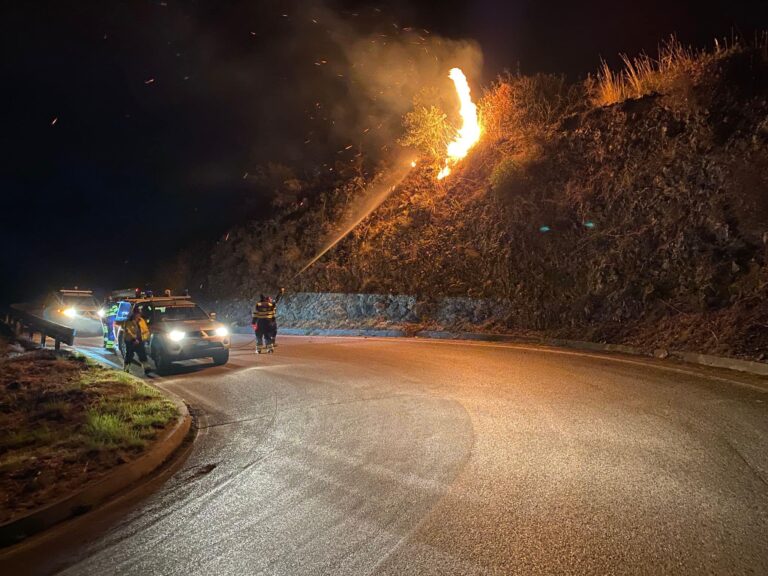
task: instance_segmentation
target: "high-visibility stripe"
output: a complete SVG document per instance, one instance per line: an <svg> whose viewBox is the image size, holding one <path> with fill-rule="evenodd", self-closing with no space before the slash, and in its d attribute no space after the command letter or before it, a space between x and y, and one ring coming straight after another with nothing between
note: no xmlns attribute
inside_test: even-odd
<svg viewBox="0 0 768 576"><path fill-rule="evenodd" d="M276 319L276 307L270 303L264 304L258 303L253 312L253 318L258 319Z"/></svg>
<svg viewBox="0 0 768 576"><path fill-rule="evenodd" d="M253 315L254 318L261 319L274 319L277 317L276 316L275 312L255 312Z"/></svg>

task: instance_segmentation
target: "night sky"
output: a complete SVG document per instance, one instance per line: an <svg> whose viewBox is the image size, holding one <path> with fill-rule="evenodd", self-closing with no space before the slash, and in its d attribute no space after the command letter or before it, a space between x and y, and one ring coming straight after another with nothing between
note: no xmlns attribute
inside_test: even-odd
<svg viewBox="0 0 768 576"><path fill-rule="evenodd" d="M478 88L504 69L564 73L575 79L595 71L602 57L615 64L620 52L651 51L673 32L685 43L709 47L714 37L749 36L768 27L767 2L673 2L473 1L369 3L354 2L188 1L63 1L47 2L4 2L1 16L3 53L0 158L2 194L0 252L0 302L27 300L51 288L76 285L106 289L132 284L147 276L182 247L221 236L231 225L268 214L269 193L249 176L270 161L291 165L299 176L310 176L355 153L374 154L391 139L408 92L404 87L401 99L375 98L382 81L381 71L368 73L375 62L358 59L349 46L368 46L374 40L405 49L418 37L437 53L471 58L481 48L484 64L469 80Z"/></svg>

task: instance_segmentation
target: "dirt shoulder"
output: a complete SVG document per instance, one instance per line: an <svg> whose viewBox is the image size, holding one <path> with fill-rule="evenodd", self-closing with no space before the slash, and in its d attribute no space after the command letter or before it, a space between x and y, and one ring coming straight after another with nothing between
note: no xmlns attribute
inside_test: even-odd
<svg viewBox="0 0 768 576"><path fill-rule="evenodd" d="M114 467L141 456L170 424L175 422L178 414L175 405L155 389L133 376L103 367L71 353L46 350L25 351L7 335L0 335L0 523L4 523L57 500L81 488L87 483L103 476Z"/></svg>

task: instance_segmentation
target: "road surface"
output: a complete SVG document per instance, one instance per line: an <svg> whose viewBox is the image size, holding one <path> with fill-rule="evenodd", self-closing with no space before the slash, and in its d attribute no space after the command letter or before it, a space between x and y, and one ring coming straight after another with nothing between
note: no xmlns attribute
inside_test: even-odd
<svg viewBox="0 0 768 576"><path fill-rule="evenodd" d="M768 388L765 381L660 362L495 344L404 340L282 337L276 355L256 357L250 346L234 351L229 365L216 368L193 363L156 382L182 397L199 413L201 430L188 459L155 491L99 524L97 532L81 518L79 528L35 544L40 552L26 567L30 572L78 575L342 574L346 575L509 574L768 574ZM248 339L239 335L234 343L242 347Z"/></svg>

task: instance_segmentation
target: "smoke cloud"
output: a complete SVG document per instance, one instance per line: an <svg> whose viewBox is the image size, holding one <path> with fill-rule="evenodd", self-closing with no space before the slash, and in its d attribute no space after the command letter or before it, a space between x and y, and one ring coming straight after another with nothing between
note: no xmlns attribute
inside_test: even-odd
<svg viewBox="0 0 768 576"><path fill-rule="evenodd" d="M460 67L472 78L478 78L482 67L482 55L479 45L474 41L445 39L424 29L391 23L387 26L382 20L366 30L353 19L345 20L328 8L320 7L323 17L330 23L329 36L343 55L342 72L347 79L347 96L333 108L335 134L354 140L362 139L369 143L368 152L375 154L375 148L390 148L401 132L403 115L409 111L417 100L438 105L447 112L455 112L457 108L453 86L447 75L451 67Z"/></svg>
<svg viewBox="0 0 768 576"><path fill-rule="evenodd" d="M412 108L415 99L438 105L451 115L459 111L448 72L454 65L463 68L471 82L479 76L483 58L479 46L473 41L448 39L421 28L396 21L395 15L373 7L348 12L329 2L294 2L287 5L270 2L252 2L225 10L226 25L215 28L200 14L180 24L185 36L195 40L194 65L189 72L201 107L215 101L216 115L205 119L205 125L220 121L231 127L237 123L237 136L224 147L228 156L201 163L190 175L190 180L214 186L217 178L238 178L271 161L285 163L299 170L330 169L338 162L353 162L362 157L372 162L390 156L402 131L402 116ZM233 38L232 30L241 29L242 38ZM220 127L210 127L211 132L220 132Z"/></svg>

